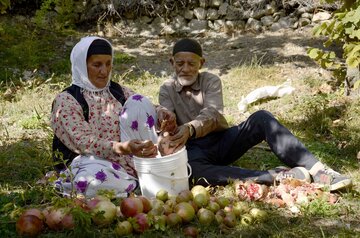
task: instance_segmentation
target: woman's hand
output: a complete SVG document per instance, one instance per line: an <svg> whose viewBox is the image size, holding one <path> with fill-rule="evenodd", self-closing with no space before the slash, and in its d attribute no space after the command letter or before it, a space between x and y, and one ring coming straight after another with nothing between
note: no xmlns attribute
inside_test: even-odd
<svg viewBox="0 0 360 238"><path fill-rule="evenodd" d="M157 148L153 143L152 141L148 140L144 141L140 141L140 140L135 139L130 141L122 142L118 142L113 145L113 148L116 153L126 155L132 154L138 157L148 158L152 158L156 157L157 153Z"/></svg>

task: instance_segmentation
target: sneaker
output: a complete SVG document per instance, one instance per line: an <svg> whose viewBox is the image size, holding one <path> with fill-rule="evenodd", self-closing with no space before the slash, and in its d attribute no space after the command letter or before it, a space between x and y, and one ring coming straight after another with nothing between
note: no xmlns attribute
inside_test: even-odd
<svg viewBox="0 0 360 238"><path fill-rule="evenodd" d="M313 177L313 181L323 187L329 186L330 191L333 191L349 187L352 185L352 181L349 177L344 176L337 172L329 168L325 168L327 169L319 170Z"/></svg>
<svg viewBox="0 0 360 238"><path fill-rule="evenodd" d="M303 167L296 167L289 169L291 168L282 167L278 167L273 170L275 173L275 174L274 178L276 182L280 182L285 179L295 179L303 181L310 183L311 182L311 178L309 173L308 170Z"/></svg>

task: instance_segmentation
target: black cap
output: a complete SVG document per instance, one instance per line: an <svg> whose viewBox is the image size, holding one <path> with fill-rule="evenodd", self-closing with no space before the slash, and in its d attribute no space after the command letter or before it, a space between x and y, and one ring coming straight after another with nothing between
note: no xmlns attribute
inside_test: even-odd
<svg viewBox="0 0 360 238"><path fill-rule="evenodd" d="M110 44L106 41L102 39L97 39L93 41L89 47L87 54L87 58L93 55L101 54L102 55L112 55L112 48Z"/></svg>
<svg viewBox="0 0 360 238"><path fill-rule="evenodd" d="M182 39L176 42L173 48L173 57L176 53L181 52L191 52L196 54L201 57L202 57L202 49L201 45L195 40L186 38L184 39Z"/></svg>

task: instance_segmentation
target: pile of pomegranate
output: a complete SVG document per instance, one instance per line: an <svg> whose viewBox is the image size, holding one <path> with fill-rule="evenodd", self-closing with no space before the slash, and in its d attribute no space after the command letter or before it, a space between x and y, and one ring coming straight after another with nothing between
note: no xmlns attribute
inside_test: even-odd
<svg viewBox="0 0 360 238"><path fill-rule="evenodd" d="M127 198L112 200L104 196L97 196L91 199L74 199L69 206L61 207L50 206L43 208L31 208L24 211L17 220L16 228L19 235L35 237L47 229L59 231L76 229L76 217L73 212L75 208L91 216L91 222L100 228L105 227L113 229L114 233L119 236L134 234L140 234L150 229L162 231L173 228L181 228L185 236L197 237L200 231L199 227L218 225L220 232L229 233L239 224L247 226L265 219L268 215L266 211L257 207L255 201L262 201L276 207L284 207L309 202L311 198L320 194L319 190L307 184L291 181L275 186L269 187L251 182L237 182L232 185L232 196L217 195L214 191L199 185L194 186L189 190L182 191L175 196L170 196L166 190L159 190L154 198L132 195ZM329 202L335 202L334 197L329 196Z"/></svg>

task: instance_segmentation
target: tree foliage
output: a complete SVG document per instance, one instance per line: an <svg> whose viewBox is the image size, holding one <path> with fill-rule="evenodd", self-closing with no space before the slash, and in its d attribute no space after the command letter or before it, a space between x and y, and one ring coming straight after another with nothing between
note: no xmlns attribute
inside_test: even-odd
<svg viewBox="0 0 360 238"><path fill-rule="evenodd" d="M6 11L10 6L10 0L0 0L0 14L2 14L6 13Z"/></svg>
<svg viewBox="0 0 360 238"><path fill-rule="evenodd" d="M324 43L324 47L327 48L334 43L341 44L343 49L342 59L346 66L352 68L358 68L360 64L360 0L342 0L342 7L338 10L333 12L332 18L329 22L325 22L315 27L313 32L315 36L326 36L328 40ZM343 75L338 71L343 71L345 70L340 61L337 59L334 51L327 51L317 48L310 48L308 51L308 55L315 60L324 68L333 68L337 73L337 75ZM359 80L355 86L359 88ZM334 2L334 0L325 0L328 2Z"/></svg>

